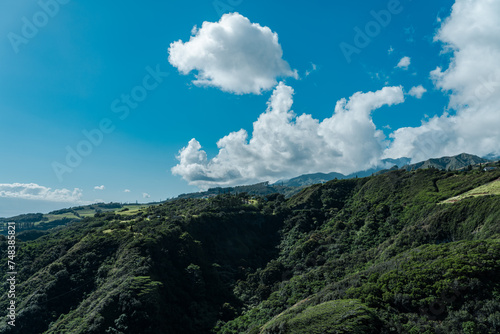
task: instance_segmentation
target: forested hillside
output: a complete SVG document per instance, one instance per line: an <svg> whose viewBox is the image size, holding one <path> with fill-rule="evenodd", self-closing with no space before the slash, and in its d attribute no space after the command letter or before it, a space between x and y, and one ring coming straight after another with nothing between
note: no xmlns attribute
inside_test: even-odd
<svg viewBox="0 0 500 334"><path fill-rule="evenodd" d="M465 197L450 203L444 201L499 179L500 171L443 172L432 168L410 172L398 170L372 177L333 181L309 187L289 199L277 194L258 196L225 194L206 199L181 199L133 212L102 212L36 238L18 233L16 263L18 270L16 327L1 324L0 333L425 333L496 333L500 330L500 196L494 192ZM7 263L7 238L0 236L1 260ZM0 309L7 310L6 286L5 282L1 287ZM6 282L5 266L2 266L3 281Z"/></svg>

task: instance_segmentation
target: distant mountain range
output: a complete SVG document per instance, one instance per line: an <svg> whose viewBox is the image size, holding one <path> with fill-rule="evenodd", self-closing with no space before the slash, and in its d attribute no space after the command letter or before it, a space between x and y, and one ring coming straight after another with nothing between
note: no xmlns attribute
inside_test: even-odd
<svg viewBox="0 0 500 334"><path fill-rule="evenodd" d="M301 187L319 183L323 183L335 179L348 179L358 177L365 177L373 174L378 175L396 169L401 169L409 171L418 169L435 168L441 170L459 170L471 166L475 166L481 164L485 164L498 159L488 159L465 153L454 156L431 159L410 165L411 159L405 157L397 159L384 159L379 167L346 175L334 172L326 174L322 173L307 174L296 177L286 181L281 181L276 184L291 187ZM391 166L390 169L386 167Z"/></svg>
<svg viewBox="0 0 500 334"><path fill-rule="evenodd" d="M241 193L245 192L251 195L268 195L274 193L280 193L288 197L292 196L297 193L303 188L314 184L323 183L336 179L350 179L358 177L363 177L382 174L391 170L400 169L410 171L419 169L434 168L441 170L458 170L477 165L488 163L495 159L488 159L465 153L454 156L431 159L410 165L411 159L406 157L395 159L384 159L378 167L346 175L337 172L304 174L287 180L281 180L273 184L265 182L250 185L222 188L212 188L204 192L181 194L176 198L205 198L217 195L223 193Z"/></svg>
<svg viewBox="0 0 500 334"><path fill-rule="evenodd" d="M499 161L500 159L500 155L494 154L495 153L491 153L487 155L482 158L489 160L490 161Z"/></svg>
<svg viewBox="0 0 500 334"><path fill-rule="evenodd" d="M404 166L401 168L408 171L420 169L431 168L436 168L442 170L458 170L472 166L487 163L491 161L477 156L463 153L456 156L448 157L444 157L436 159L431 159L421 162L414 164Z"/></svg>
<svg viewBox="0 0 500 334"><path fill-rule="evenodd" d="M359 177L364 177L369 176L381 170L383 170L389 166L399 165L404 165L408 164L412 160L409 158L404 158L394 159L384 159L379 167L377 167L362 171L360 171L347 175L335 172L327 173L320 173L306 174L287 180L279 181L275 184L280 184L284 186L293 187L301 187L319 183L327 182L331 180L338 179L347 179Z"/></svg>

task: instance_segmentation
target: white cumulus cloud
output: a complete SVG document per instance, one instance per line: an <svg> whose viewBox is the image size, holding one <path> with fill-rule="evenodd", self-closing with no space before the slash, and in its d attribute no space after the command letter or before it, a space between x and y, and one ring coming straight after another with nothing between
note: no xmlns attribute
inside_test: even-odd
<svg viewBox="0 0 500 334"><path fill-rule="evenodd" d="M295 176L303 173L336 171L347 173L369 168L377 164L385 146L385 138L382 131L376 129L371 117L371 112L385 105L391 105L404 102L403 87L387 87L375 92L357 92L348 99L342 99L336 103L334 114L329 118L320 121L307 114L297 116L291 109L293 101L293 89L281 82L275 89L268 103L267 109L254 123L251 139L244 129L229 134L218 141L219 153L210 160L197 140L193 139L178 154L179 164L172 168L172 173L183 177L186 181L203 189L218 185L230 185L268 180L274 181L280 178Z"/></svg>
<svg viewBox="0 0 500 334"><path fill-rule="evenodd" d="M423 122L420 127L398 129L391 135L394 140L384 156L391 157L407 156L416 161L429 158L466 152L479 155L500 154L500 81L500 19L500 1L488 0L457 0L453 6L451 15L443 23L434 40L444 43L444 51L451 52L452 58L447 69L437 68L430 73L436 86L446 93L450 93L449 111Z"/></svg>
<svg viewBox="0 0 500 334"><path fill-rule="evenodd" d="M412 87L408 93L409 95L418 98L416 99L421 99L424 93L428 91L421 85L417 86Z"/></svg>
<svg viewBox="0 0 500 334"><path fill-rule="evenodd" d="M0 197L9 198L33 200L37 200L55 202L65 202L76 203L81 201L82 193L82 189L74 188L73 190L65 189L53 189L33 183L26 184L24 183L13 183L11 184L0 184Z"/></svg>
<svg viewBox="0 0 500 334"><path fill-rule="evenodd" d="M99 186L95 186L94 189L97 190L104 190L105 188L105 186L103 185Z"/></svg>
<svg viewBox="0 0 500 334"><path fill-rule="evenodd" d="M132 191L128 189L125 189L124 191L125 193L129 193Z"/></svg>
<svg viewBox="0 0 500 334"><path fill-rule="evenodd" d="M401 68L405 70L407 70L410 65L411 61L411 58L407 56L406 56L402 58L401 59L398 63L396 67Z"/></svg>
<svg viewBox="0 0 500 334"><path fill-rule="evenodd" d="M252 22L247 18L237 13L224 14L219 22L203 22L201 29L193 28L190 40L186 42L180 40L170 44L168 61L182 73L186 75L193 71L197 71L196 78L193 82L197 85L213 86L225 91L240 94L246 94L250 93L259 94L263 91L272 89L277 83L277 77L297 77L297 72L292 70L287 62L282 58L283 52L278 40L278 35L269 28Z"/></svg>

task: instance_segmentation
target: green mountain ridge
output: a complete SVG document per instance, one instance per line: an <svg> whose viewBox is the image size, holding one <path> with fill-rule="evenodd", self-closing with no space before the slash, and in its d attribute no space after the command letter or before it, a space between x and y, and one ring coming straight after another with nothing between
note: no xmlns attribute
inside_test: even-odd
<svg viewBox="0 0 500 334"><path fill-rule="evenodd" d="M486 164L491 161L474 155L464 153L454 156L448 157L444 157L436 159L429 159L425 161L405 166L401 168L407 170L415 170L425 168L436 168L442 170L459 170L465 168L469 166L475 166L481 164Z"/></svg>
<svg viewBox="0 0 500 334"><path fill-rule="evenodd" d="M262 196L274 193L279 193L283 194L287 197L293 196L302 189L313 184L323 183L337 179L348 179L382 174L392 170L401 168L407 171L430 168L436 168L442 170L458 170L466 168L469 166L476 166L480 164L487 164L493 161L466 153L463 153L455 156L431 159L414 164L410 164L411 158L387 159L382 160L380 166L346 175L337 172L304 174L287 180L282 180L272 184L265 182L249 185L221 188L223 187L212 188L207 191L194 193L182 194L176 198L205 198L223 193L240 193L245 192L251 195L258 195ZM388 170L384 168L389 164L395 167Z"/></svg>
<svg viewBox="0 0 500 334"><path fill-rule="evenodd" d="M414 171L395 170L377 176L332 181L308 187L288 199L282 194L255 196L242 193L222 194L203 199L178 199L141 208L122 208L90 214L66 226L26 238L20 232L16 247L16 327L0 323L0 333L449 333L497 333L500 329L500 199L498 195L470 196L452 204L441 204L446 200L490 183L500 177L500 170L448 172L431 168ZM8 283L1 286L0 308L6 310ZM0 236L1 256L7 264L7 237ZM4 266L2 275L6 283L6 271Z"/></svg>

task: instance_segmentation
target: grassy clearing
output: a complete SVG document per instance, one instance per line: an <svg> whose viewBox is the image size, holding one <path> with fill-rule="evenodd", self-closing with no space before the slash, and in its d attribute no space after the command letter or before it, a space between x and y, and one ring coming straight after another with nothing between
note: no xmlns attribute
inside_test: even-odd
<svg viewBox="0 0 500 334"><path fill-rule="evenodd" d="M82 209L77 209L76 212L82 217L93 217L98 211L94 208L84 208ZM99 207L100 212L108 212L115 211L118 209L107 209L101 208Z"/></svg>
<svg viewBox="0 0 500 334"><path fill-rule="evenodd" d="M258 206L259 203L258 200L254 199L250 199L249 202L249 204L254 206Z"/></svg>
<svg viewBox="0 0 500 334"><path fill-rule="evenodd" d="M44 217L48 219L46 222L50 222L61 219L65 218L74 219L79 219L79 217L78 217L72 213L66 213L62 214L55 214L57 215L51 214L45 214Z"/></svg>
<svg viewBox="0 0 500 334"><path fill-rule="evenodd" d="M455 203L467 198L474 197L492 195L500 195L500 178L494 181L478 187L462 194L448 199L441 203Z"/></svg>
<svg viewBox="0 0 500 334"><path fill-rule="evenodd" d="M123 208L120 209L115 211L116 214L119 214L124 216L128 216L137 214L140 211L150 206L146 205L124 205Z"/></svg>

